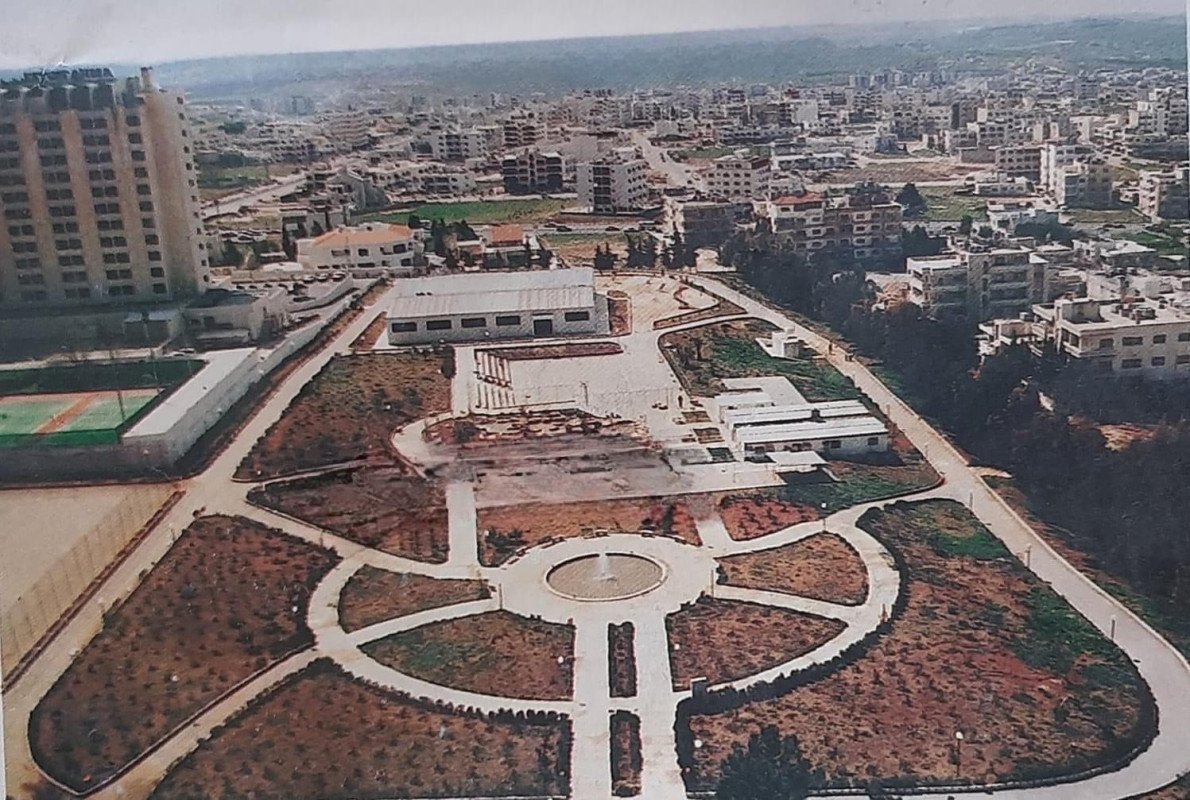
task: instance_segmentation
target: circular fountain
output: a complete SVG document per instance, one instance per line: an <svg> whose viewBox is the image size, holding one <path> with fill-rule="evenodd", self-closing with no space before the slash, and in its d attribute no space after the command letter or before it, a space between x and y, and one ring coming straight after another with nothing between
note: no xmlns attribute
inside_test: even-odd
<svg viewBox="0 0 1190 800"><path fill-rule="evenodd" d="M605 601L618 600L636 596L650 591L661 585L665 577L665 571L659 563L645 556L631 554L601 552L580 556L563 562L552 568L546 576L546 583L552 591L569 599L585 601Z"/></svg>

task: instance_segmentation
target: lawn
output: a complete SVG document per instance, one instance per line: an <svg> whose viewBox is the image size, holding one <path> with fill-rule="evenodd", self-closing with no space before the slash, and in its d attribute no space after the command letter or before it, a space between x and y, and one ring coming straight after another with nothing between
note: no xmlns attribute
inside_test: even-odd
<svg viewBox="0 0 1190 800"><path fill-rule="evenodd" d="M565 796L569 787L571 736L569 723L555 718L515 719L451 710L353 680L332 663L321 659L261 698L203 742L170 771L151 796L152 800L272 800L423 797Z"/></svg>
<svg viewBox="0 0 1190 800"><path fill-rule="evenodd" d="M898 504L864 514L859 524L895 552L902 570L904 602L883 634L824 677L736 708L679 719L705 746L682 753L691 791L713 788L722 761L734 745L746 743L749 735L770 724L797 738L803 754L831 786L867 786L873 782L925 784L966 780L978 783L1068 774L1113 760L1145 743L1155 730L1155 712L1149 692L1128 658L1007 552L964 507L948 500ZM954 756L955 730L964 732L960 775Z"/></svg>
<svg viewBox="0 0 1190 800"><path fill-rule="evenodd" d="M315 585L337 561L335 554L245 519L213 516L196 520L128 598L105 613L103 628L84 648L35 709L30 720L30 743L36 760L47 773L76 790L87 790L128 764L182 722L247 677L314 641L305 621L308 598Z"/></svg>
<svg viewBox="0 0 1190 800"><path fill-rule="evenodd" d="M391 464L390 437L396 427L450 409L450 381L444 373L454 374L453 351L446 349L439 353L415 352L357 354L333 358L298 394L279 420L264 434L238 468L235 476L241 480L278 477L305 470L369 458Z"/></svg>
<svg viewBox="0 0 1190 800"><path fill-rule="evenodd" d="M396 573L366 565L349 578L339 598L339 617L342 628L349 632L391 619L433 609L486 598L491 594L486 584L479 580L439 579L408 573Z"/></svg>
<svg viewBox="0 0 1190 800"><path fill-rule="evenodd" d="M727 585L785 593L845 605L860 605L867 599L868 579L866 567L858 554L843 538L831 533L823 533L789 544L767 550L730 556L719 561Z"/></svg>
<svg viewBox="0 0 1190 800"><path fill-rule="evenodd" d="M1120 234L1125 238L1156 250L1159 255L1167 256L1172 255L1179 255L1185 258L1190 257L1190 249L1185 236L1159 234L1148 231L1137 231L1135 232L1125 232Z"/></svg>
<svg viewBox="0 0 1190 800"><path fill-rule="evenodd" d="M24 435L31 434L70 406L72 402L71 396L60 399L38 399L12 398L0 403L0 435Z"/></svg>
<svg viewBox="0 0 1190 800"><path fill-rule="evenodd" d="M502 697L547 700L569 700L572 694L574 643L574 627L519 616L505 610L486 613L433 623L366 644L362 649L378 662L414 677L447 687Z"/></svg>
<svg viewBox="0 0 1190 800"><path fill-rule="evenodd" d="M766 354L754 339L765 336L775 329L771 324L754 318L720 323L664 334L660 340L661 349L684 388L692 395L704 397L714 396L726 390L722 379L744 377L785 376L808 401L859 399L861 395L851 382L831 366L811 358L789 359L775 359Z"/></svg>
<svg viewBox="0 0 1190 800"><path fill-rule="evenodd" d="M666 626L669 638L673 688L678 691L689 689L693 679L706 678L709 684L714 685L750 676L808 653L836 637L845 627L844 623L785 609L705 597L666 617Z"/></svg>
<svg viewBox="0 0 1190 800"><path fill-rule="evenodd" d="M971 195L959 195L952 189L944 187L921 187L920 192L927 203L927 210L924 216L915 220L906 219L905 224L911 224L918 221L927 222L959 222L964 214L970 214L975 222L987 220L986 207L987 198Z"/></svg>
<svg viewBox="0 0 1190 800"><path fill-rule="evenodd" d="M1104 209L1070 209L1063 212L1063 216L1069 224L1099 224L1114 223L1137 224L1149 221L1133 208L1127 206L1126 208Z"/></svg>
<svg viewBox="0 0 1190 800"><path fill-rule="evenodd" d="M444 490L437 482L410 474L400 467L377 466L341 470L271 484L251 490L249 497L252 502L301 519L365 546L407 558L436 563L444 562L448 558L449 544L448 523Z"/></svg>
<svg viewBox="0 0 1190 800"><path fill-rule="evenodd" d="M915 453L898 455L900 463L876 464L839 460L829 460L827 467L838 480L834 482L792 484L779 490L779 496L785 501L817 508L827 515L859 504L924 490L934 485L938 479L937 474L925 460Z"/></svg>
<svg viewBox="0 0 1190 800"><path fill-rule="evenodd" d="M574 201L549 198L520 198L516 199L486 200L424 204L400 211L375 213L361 216L359 221L378 221L405 224L412 213L425 220L440 219L446 222L466 221L470 224L537 223L546 221L568 206L574 205Z"/></svg>

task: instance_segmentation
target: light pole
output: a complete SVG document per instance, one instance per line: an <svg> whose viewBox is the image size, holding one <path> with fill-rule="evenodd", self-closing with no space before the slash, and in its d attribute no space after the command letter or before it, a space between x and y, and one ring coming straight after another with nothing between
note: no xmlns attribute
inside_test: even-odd
<svg viewBox="0 0 1190 800"><path fill-rule="evenodd" d="M1110 618L1110 640L1114 643L1116 633L1117 617L1113 614Z"/></svg>
<svg viewBox="0 0 1190 800"><path fill-rule="evenodd" d="M962 731L955 731L955 746L956 768L956 776L961 778L961 746L964 739L964 735Z"/></svg>

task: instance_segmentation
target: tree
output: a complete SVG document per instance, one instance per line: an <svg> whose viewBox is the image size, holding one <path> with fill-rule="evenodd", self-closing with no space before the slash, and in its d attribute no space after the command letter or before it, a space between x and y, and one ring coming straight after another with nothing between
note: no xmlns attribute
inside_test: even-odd
<svg viewBox="0 0 1190 800"><path fill-rule="evenodd" d="M927 202L913 182L909 182L904 185L896 197L897 202L904 207L904 216L912 218L924 215L928 208Z"/></svg>
<svg viewBox="0 0 1190 800"><path fill-rule="evenodd" d="M939 237L931 237L923 226L919 224L908 230L902 230L902 244L903 254L907 257L916 257L938 255L946 249L946 239Z"/></svg>
<svg viewBox="0 0 1190 800"><path fill-rule="evenodd" d="M414 230L420 229L422 226L422 219L415 213L410 213L407 220L407 226Z"/></svg>
<svg viewBox="0 0 1190 800"><path fill-rule="evenodd" d="M722 762L716 796L717 800L803 800L809 796L813 774L794 737L781 737L776 726L766 726L751 736L746 749L737 744L730 755Z"/></svg>
<svg viewBox="0 0 1190 800"><path fill-rule="evenodd" d="M241 254L237 247L230 241L226 241L223 248L222 259L225 265L236 267L240 266L241 262Z"/></svg>
<svg viewBox="0 0 1190 800"><path fill-rule="evenodd" d="M974 220L971 214L964 213L961 217L959 227L959 232L963 235L969 235L972 229Z"/></svg>

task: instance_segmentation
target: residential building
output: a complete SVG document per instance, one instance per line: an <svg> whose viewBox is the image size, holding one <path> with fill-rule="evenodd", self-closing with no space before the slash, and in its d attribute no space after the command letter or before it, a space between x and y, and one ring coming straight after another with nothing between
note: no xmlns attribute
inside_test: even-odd
<svg viewBox="0 0 1190 800"><path fill-rule="evenodd" d="M136 79L117 80L108 69L92 68L26 74L23 78L0 82L0 299L0 309L38 309L171 301L200 295L209 285L209 262L199 204L195 166L183 96L158 89L148 68Z"/></svg>
<svg viewBox="0 0 1190 800"><path fill-rule="evenodd" d="M649 199L647 180L647 163L631 148L620 148L586 163L577 165L577 191L579 204L598 213L615 213L636 211L645 207Z"/></svg>
<svg viewBox="0 0 1190 800"><path fill-rule="evenodd" d="M1066 208L1108 208L1113 205L1112 184L1110 169L1104 159L1094 158L1062 166L1058 168L1053 184L1052 196L1059 206Z"/></svg>
<svg viewBox="0 0 1190 800"><path fill-rule="evenodd" d="M741 201L762 200L768 197L771 174L771 159L767 156L737 155L723 156L714 160L704 178L707 193L716 198L731 201Z"/></svg>
<svg viewBox="0 0 1190 800"><path fill-rule="evenodd" d="M1034 144L1021 144L1017 145L1005 145L993 148L994 160L996 171L1010 177L1023 177L1036 183L1041 180L1041 158L1042 146Z"/></svg>
<svg viewBox="0 0 1190 800"><path fill-rule="evenodd" d="M773 198L766 206L770 228L793 252L804 257L822 251L832 251L850 256L859 262L878 263L899 261L901 254L901 230L902 208L884 193L853 193L836 198L810 193Z"/></svg>
<svg viewBox="0 0 1190 800"><path fill-rule="evenodd" d="M484 132L474 128L465 130L453 129L444 129L433 132L429 138L431 153L434 159L441 161L463 161L473 158L487 159L488 155L488 139Z"/></svg>
<svg viewBox="0 0 1190 800"><path fill-rule="evenodd" d="M565 176L565 161L558 152L542 152L535 147L518 153L506 155L501 162L501 174L505 190L508 194L555 193L563 191Z"/></svg>
<svg viewBox="0 0 1190 800"><path fill-rule="evenodd" d="M531 115L512 116L504 122L501 128L504 147L510 149L520 148L530 146L540 141L544 135L543 127L537 118Z"/></svg>
<svg viewBox="0 0 1190 800"><path fill-rule="evenodd" d="M579 335L606 335L610 329L609 305L607 297L595 291L594 271L590 268L513 272L490 272L415 278L398 282L395 297L387 313L388 342L400 345Z"/></svg>
<svg viewBox="0 0 1190 800"><path fill-rule="evenodd" d="M1190 217L1190 207L1188 207L1188 193L1190 193L1190 164L1183 163L1164 171L1148 171L1141 173L1138 191L1138 208L1151 219L1185 220Z"/></svg>
<svg viewBox="0 0 1190 800"><path fill-rule="evenodd" d="M368 223L354 227L341 227L311 239L302 239L297 242L297 259L306 269L325 270L341 270L366 273L391 272L408 274L414 272L418 259L418 243L412 230L404 225L378 223Z"/></svg>
<svg viewBox="0 0 1190 800"><path fill-rule="evenodd" d="M910 288L909 299L923 309L927 315L937 318L962 318L980 320L1012 316L1028 311L1033 304L1047 300L1047 271L1056 272L1056 267L1048 269L1050 262L1027 248L1018 246L987 245L955 241L952 245L953 252L936 256L907 258L906 265Z"/></svg>
<svg viewBox="0 0 1190 800"><path fill-rule="evenodd" d="M707 201L670 202L671 214L674 227L682 236L687 246L697 248L719 246L734 234L741 211L741 205L725 202ZM742 213L750 215L750 206L745 206Z"/></svg>

